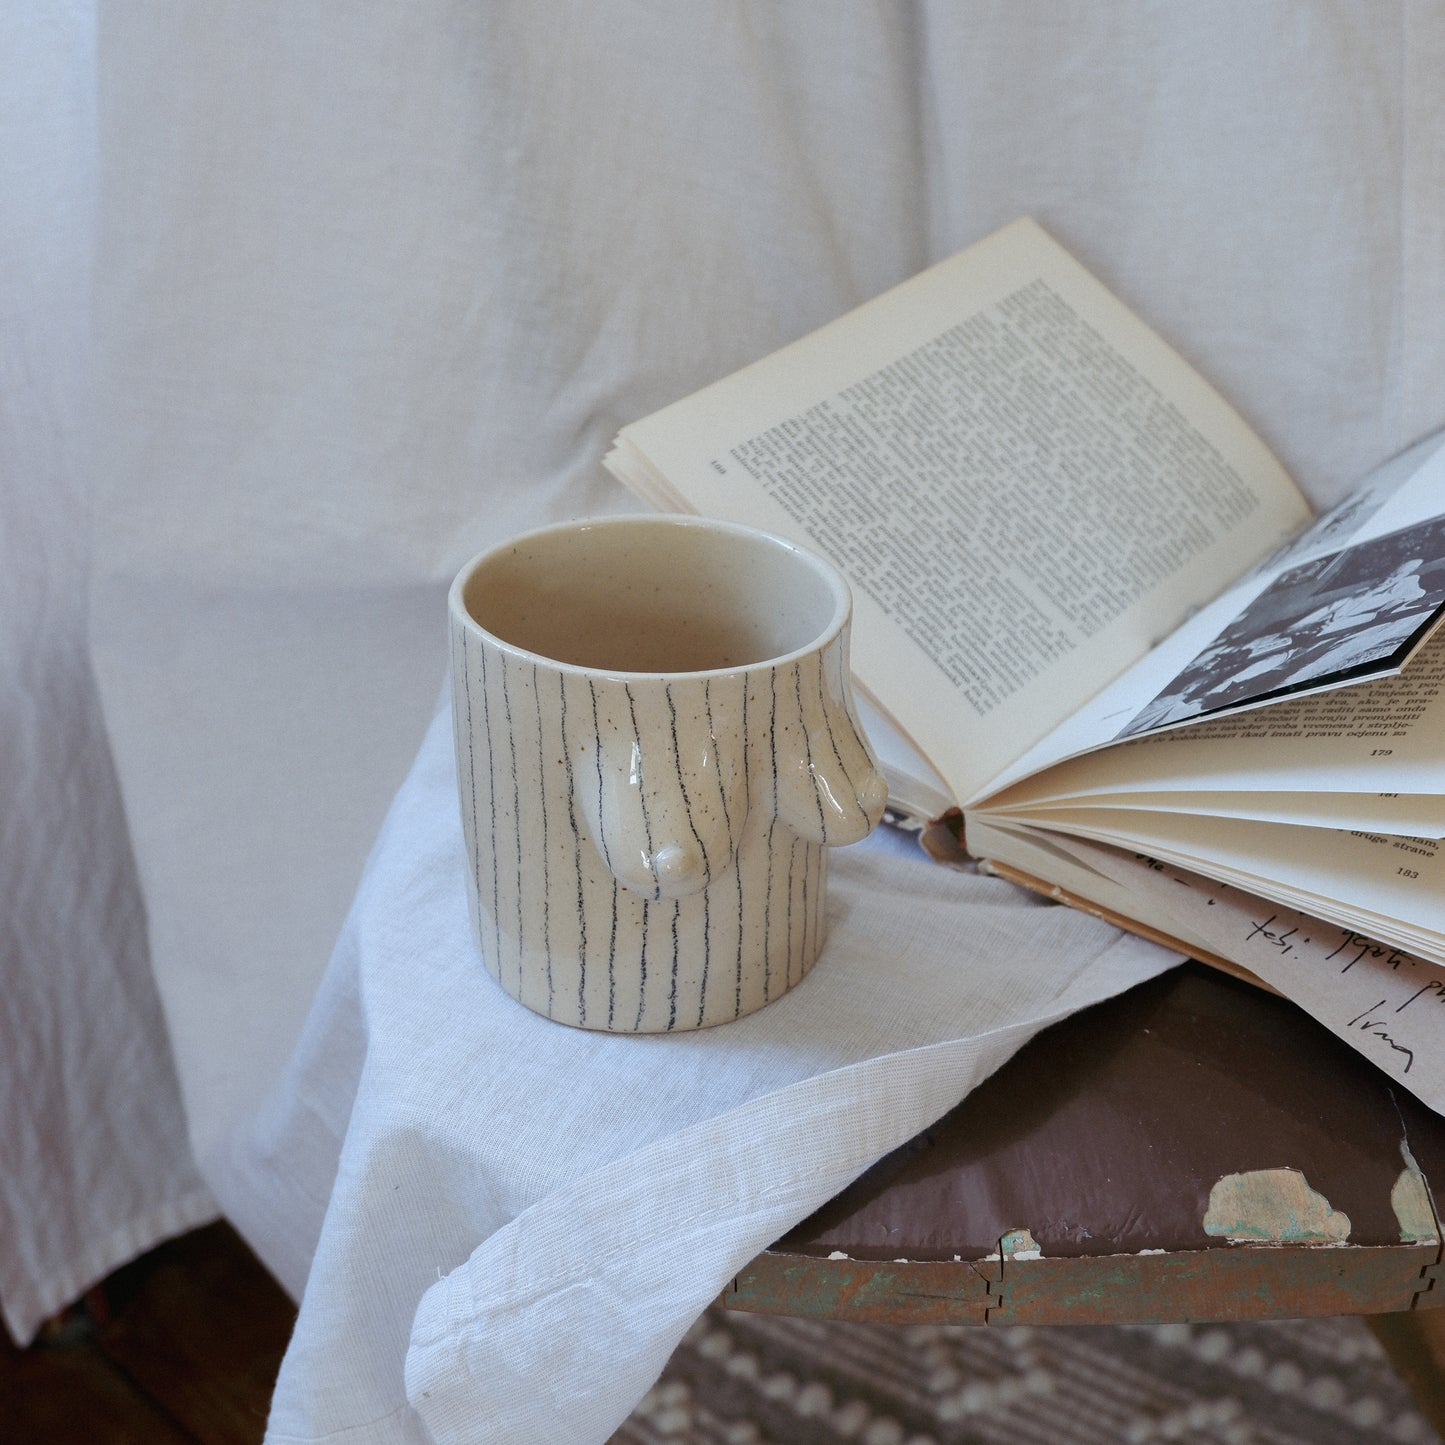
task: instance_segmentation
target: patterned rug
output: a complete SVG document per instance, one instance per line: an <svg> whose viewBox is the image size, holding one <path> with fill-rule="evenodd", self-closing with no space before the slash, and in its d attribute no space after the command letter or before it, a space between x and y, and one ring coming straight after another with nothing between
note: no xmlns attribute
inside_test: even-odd
<svg viewBox="0 0 1445 1445"><path fill-rule="evenodd" d="M890 1327L759 1316L713 1308L693 1327L658 1383L614 1438L615 1445L813 1445L1147 1445L1163 1441L1224 1445L1411 1445L1438 1440L1362 1319L1349 1318L1235 1324L1044 1328Z"/></svg>

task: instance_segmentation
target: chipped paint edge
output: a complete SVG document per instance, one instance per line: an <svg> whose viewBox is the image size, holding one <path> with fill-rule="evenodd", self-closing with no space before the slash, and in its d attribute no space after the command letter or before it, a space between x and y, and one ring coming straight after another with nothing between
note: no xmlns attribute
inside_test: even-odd
<svg viewBox="0 0 1445 1445"><path fill-rule="evenodd" d="M1212 1185L1202 1224L1205 1235L1225 1238L1230 1244L1307 1245L1318 1247L1347 1246L1352 1225L1348 1215L1335 1209L1324 1196L1310 1186L1301 1170L1289 1166L1225 1174Z"/></svg>

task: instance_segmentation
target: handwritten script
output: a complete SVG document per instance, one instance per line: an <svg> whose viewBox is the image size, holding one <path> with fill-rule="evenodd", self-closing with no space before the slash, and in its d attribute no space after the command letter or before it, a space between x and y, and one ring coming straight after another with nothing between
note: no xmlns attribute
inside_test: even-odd
<svg viewBox="0 0 1445 1445"><path fill-rule="evenodd" d="M1445 967L1353 930L1282 906L1147 856L1071 837L1052 840L1084 865L1142 897L1141 917L1251 971L1407 1087L1433 1109L1445 1112Z"/></svg>

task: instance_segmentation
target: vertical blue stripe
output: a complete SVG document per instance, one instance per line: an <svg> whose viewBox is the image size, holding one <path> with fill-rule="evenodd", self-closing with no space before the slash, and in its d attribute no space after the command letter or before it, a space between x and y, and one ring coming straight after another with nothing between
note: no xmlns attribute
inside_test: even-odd
<svg viewBox="0 0 1445 1445"><path fill-rule="evenodd" d="M505 722L509 746L514 808L512 830L516 844L517 961L517 996L520 1001L523 995L524 918L522 884L523 847L521 834L520 795L517 767L515 730L510 700L508 659L505 654L499 654L501 669Z"/></svg>
<svg viewBox="0 0 1445 1445"><path fill-rule="evenodd" d="M543 722L538 669L535 662L532 667L532 688L537 721L538 791L541 803L542 857L543 876L542 893L543 915L543 949L547 990L547 1015L552 1016L554 991L550 929L550 905L551 899L549 853L549 827L547 801L548 789L546 779L546 757L543 745Z"/></svg>
<svg viewBox="0 0 1445 1445"><path fill-rule="evenodd" d="M813 797L818 815L820 836L826 836L827 826L821 795L814 769L811 748L811 736L805 720L802 700L801 677L802 666L800 661L793 667L799 725L804 744L807 774L813 786Z"/></svg>
<svg viewBox="0 0 1445 1445"><path fill-rule="evenodd" d="M559 672L558 677L562 754L566 775L568 820L572 838L577 881L577 918L579 934L578 1025L586 1025L587 925L581 843L575 807L575 779L567 732L567 719L566 676Z"/></svg>
<svg viewBox="0 0 1445 1445"><path fill-rule="evenodd" d="M774 861L774 835L777 824L779 789L776 736L776 670L769 671L771 702L770 725L770 747L772 794L771 816L767 834L768 864L764 916L764 1002L770 1001L771 993L772 915Z"/></svg>
<svg viewBox="0 0 1445 1445"><path fill-rule="evenodd" d="M642 916L641 943L639 957L639 967L640 971L637 1014L634 1024L634 1030L640 1030L644 1012L647 977L647 944L651 902L643 898L641 902Z"/></svg>
<svg viewBox="0 0 1445 1445"><path fill-rule="evenodd" d="M637 725L634 699L629 685L624 683L623 688L628 704L633 736L633 742L638 763L638 796L642 814L648 866L653 866L653 845L646 791L646 758L641 747L640 732ZM660 897L661 889L659 883L654 885L653 900Z"/></svg>
<svg viewBox="0 0 1445 1445"><path fill-rule="evenodd" d="M671 926L672 955L671 964L671 977L669 995L669 1014L666 1029L671 1032L675 1027L677 1011L677 992L679 965L679 944L678 929L681 906L681 899L674 899Z"/></svg>
<svg viewBox="0 0 1445 1445"><path fill-rule="evenodd" d="M610 1030L614 1025L616 977L615 965L618 913L618 885L613 875L605 832L603 776L602 769L602 743L595 683L589 677L588 682L594 726L594 756L596 768L598 796L598 846L606 863L611 887L611 920L607 959L608 979L608 1003L607 1026Z"/></svg>
<svg viewBox="0 0 1445 1445"><path fill-rule="evenodd" d="M502 937L499 913L499 867L497 842L496 771L496 752L493 741L488 690L487 648L484 642L478 649L483 710L484 728L488 742L488 777L489 781L488 808L491 829L490 846L492 865L492 908L491 912L496 952L494 958L498 980L501 978L502 958Z"/></svg>
<svg viewBox="0 0 1445 1445"><path fill-rule="evenodd" d="M748 705L751 684L749 674L743 673L742 678L742 727L745 804L743 818L740 825L740 835L745 836L751 820L751 780L748 723ZM734 1018L741 1015L741 986L745 932L744 886L741 854L735 870L738 893L738 944L736 968Z"/></svg>

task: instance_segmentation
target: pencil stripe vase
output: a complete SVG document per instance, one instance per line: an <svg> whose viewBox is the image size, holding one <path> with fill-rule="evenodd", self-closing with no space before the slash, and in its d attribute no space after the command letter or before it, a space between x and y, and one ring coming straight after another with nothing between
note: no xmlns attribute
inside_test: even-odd
<svg viewBox="0 0 1445 1445"><path fill-rule="evenodd" d="M781 995L808 974L826 939L827 848L863 838L880 819L887 793L855 715L848 672L849 592L832 566L784 541L748 529L690 518L634 517L575 523L531 533L484 554L461 572L451 592L453 711L471 916L482 959L501 987L531 1010L570 1025L622 1033L696 1029L742 1017Z"/></svg>

